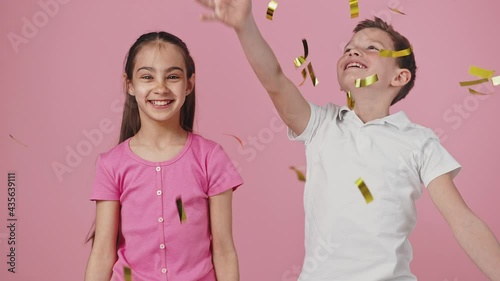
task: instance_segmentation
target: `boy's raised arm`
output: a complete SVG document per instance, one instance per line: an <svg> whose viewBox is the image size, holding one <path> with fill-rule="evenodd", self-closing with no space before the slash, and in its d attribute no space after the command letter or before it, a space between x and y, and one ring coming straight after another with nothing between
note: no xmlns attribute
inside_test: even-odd
<svg viewBox="0 0 500 281"><path fill-rule="evenodd" d="M261 34L252 15L251 0L196 0L213 11L212 13L203 15L203 20L217 20L233 28L237 35L246 56L257 77L268 93L282 119L285 123L294 133L298 135L302 133L306 127L310 117L310 107L296 86L285 76L275 55L270 47Z"/></svg>

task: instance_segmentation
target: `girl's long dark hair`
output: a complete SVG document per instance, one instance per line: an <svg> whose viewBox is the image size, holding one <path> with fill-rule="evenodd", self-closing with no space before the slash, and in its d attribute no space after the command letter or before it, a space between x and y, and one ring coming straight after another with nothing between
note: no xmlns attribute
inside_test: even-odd
<svg viewBox="0 0 500 281"><path fill-rule="evenodd" d="M141 35L130 48L126 57L124 65L124 71L127 79L131 80L133 76L133 71L135 64L135 60L137 55L144 46L154 43L169 43L175 45L180 49L185 61L187 78L190 79L195 72L195 65L186 44L181 39L174 35L163 31L158 32L152 32ZM135 97L127 94L126 84L124 91L126 96L124 106L120 133L119 142L120 143L135 135L140 130L141 125L138 107ZM193 86L192 92L187 96L184 103L181 108L180 115L180 125L186 132L192 132L195 114L195 86ZM95 222L87 235L86 242L94 241L95 235Z"/></svg>
<svg viewBox="0 0 500 281"><path fill-rule="evenodd" d="M187 76L188 80L195 72L195 65L186 44L181 39L174 35L166 32L160 31L162 32L153 32L141 35L131 47L126 58L125 65L125 74L127 79L131 80L133 76L133 72L136 56L145 45L152 43L161 43L163 42L172 44L176 46L180 49L185 61ZM119 142L120 143L133 136L138 132L141 126L137 102L136 103L135 97L128 94L125 88L125 93L126 97L124 107ZM192 91L186 98L180 113L180 124L183 129L189 132L192 132L195 113L195 90L194 86Z"/></svg>

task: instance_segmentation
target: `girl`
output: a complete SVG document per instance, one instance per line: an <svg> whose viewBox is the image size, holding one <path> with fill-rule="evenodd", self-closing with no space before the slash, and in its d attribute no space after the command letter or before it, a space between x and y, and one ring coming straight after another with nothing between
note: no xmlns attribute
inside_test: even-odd
<svg viewBox="0 0 500 281"><path fill-rule="evenodd" d="M90 199L96 201L96 221L92 247L85 275L85 281L124 280L124 268L131 268L133 281L172 280L234 281L239 279L237 256L232 237L232 191L242 184L242 180L221 146L192 132L195 107L195 65L187 47L180 38L165 32L153 32L142 35L131 47L126 58L124 79L126 95L119 145L98 157L95 181Z"/></svg>

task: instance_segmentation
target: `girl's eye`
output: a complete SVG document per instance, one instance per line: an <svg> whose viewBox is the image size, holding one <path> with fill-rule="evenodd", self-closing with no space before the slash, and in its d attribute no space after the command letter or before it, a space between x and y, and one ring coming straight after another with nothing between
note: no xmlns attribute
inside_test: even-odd
<svg viewBox="0 0 500 281"><path fill-rule="evenodd" d="M179 79L179 76L177 75L170 75L166 78L171 79Z"/></svg>
<svg viewBox="0 0 500 281"><path fill-rule="evenodd" d="M140 78L144 79L148 79L147 80L154 78L150 75L144 75Z"/></svg>
<svg viewBox="0 0 500 281"><path fill-rule="evenodd" d="M370 50L378 50L376 51L380 50L376 47L372 45L371 45L367 48Z"/></svg>
<svg viewBox="0 0 500 281"><path fill-rule="evenodd" d="M346 53L350 51L351 49L350 48L346 48L344 51L344 53Z"/></svg>

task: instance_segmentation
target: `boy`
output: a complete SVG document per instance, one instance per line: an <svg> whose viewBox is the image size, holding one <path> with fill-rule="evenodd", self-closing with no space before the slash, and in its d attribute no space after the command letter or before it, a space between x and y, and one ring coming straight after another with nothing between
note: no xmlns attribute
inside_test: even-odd
<svg viewBox="0 0 500 281"><path fill-rule="evenodd" d="M325 281L416 280L410 269L412 253L408 238L416 223L415 201L421 194L421 182L428 190L431 198L450 226L460 245L480 269L492 280L500 281L500 245L491 230L466 206L452 180L461 167L444 148L431 130L412 123L403 112L389 115L390 106L405 97L414 85L416 69L413 53L397 58L380 56L380 50L400 51L411 48L409 41L380 19L361 21L354 30L354 34L337 63L337 76L341 89L350 95L350 107L329 104L321 107L307 102L294 84L284 74L273 52L261 35L252 15L250 0L197 0L214 11L202 17L206 20L218 20L234 29L251 66L270 97L282 119L289 128L289 138L305 143L307 160L307 180L304 193L305 215L305 241L306 255L299 280ZM360 177L375 199L367 205L358 189ZM362 79L363 87L356 87L356 79ZM326 242L331 248L322 247ZM368 79L376 74L377 79Z"/></svg>

